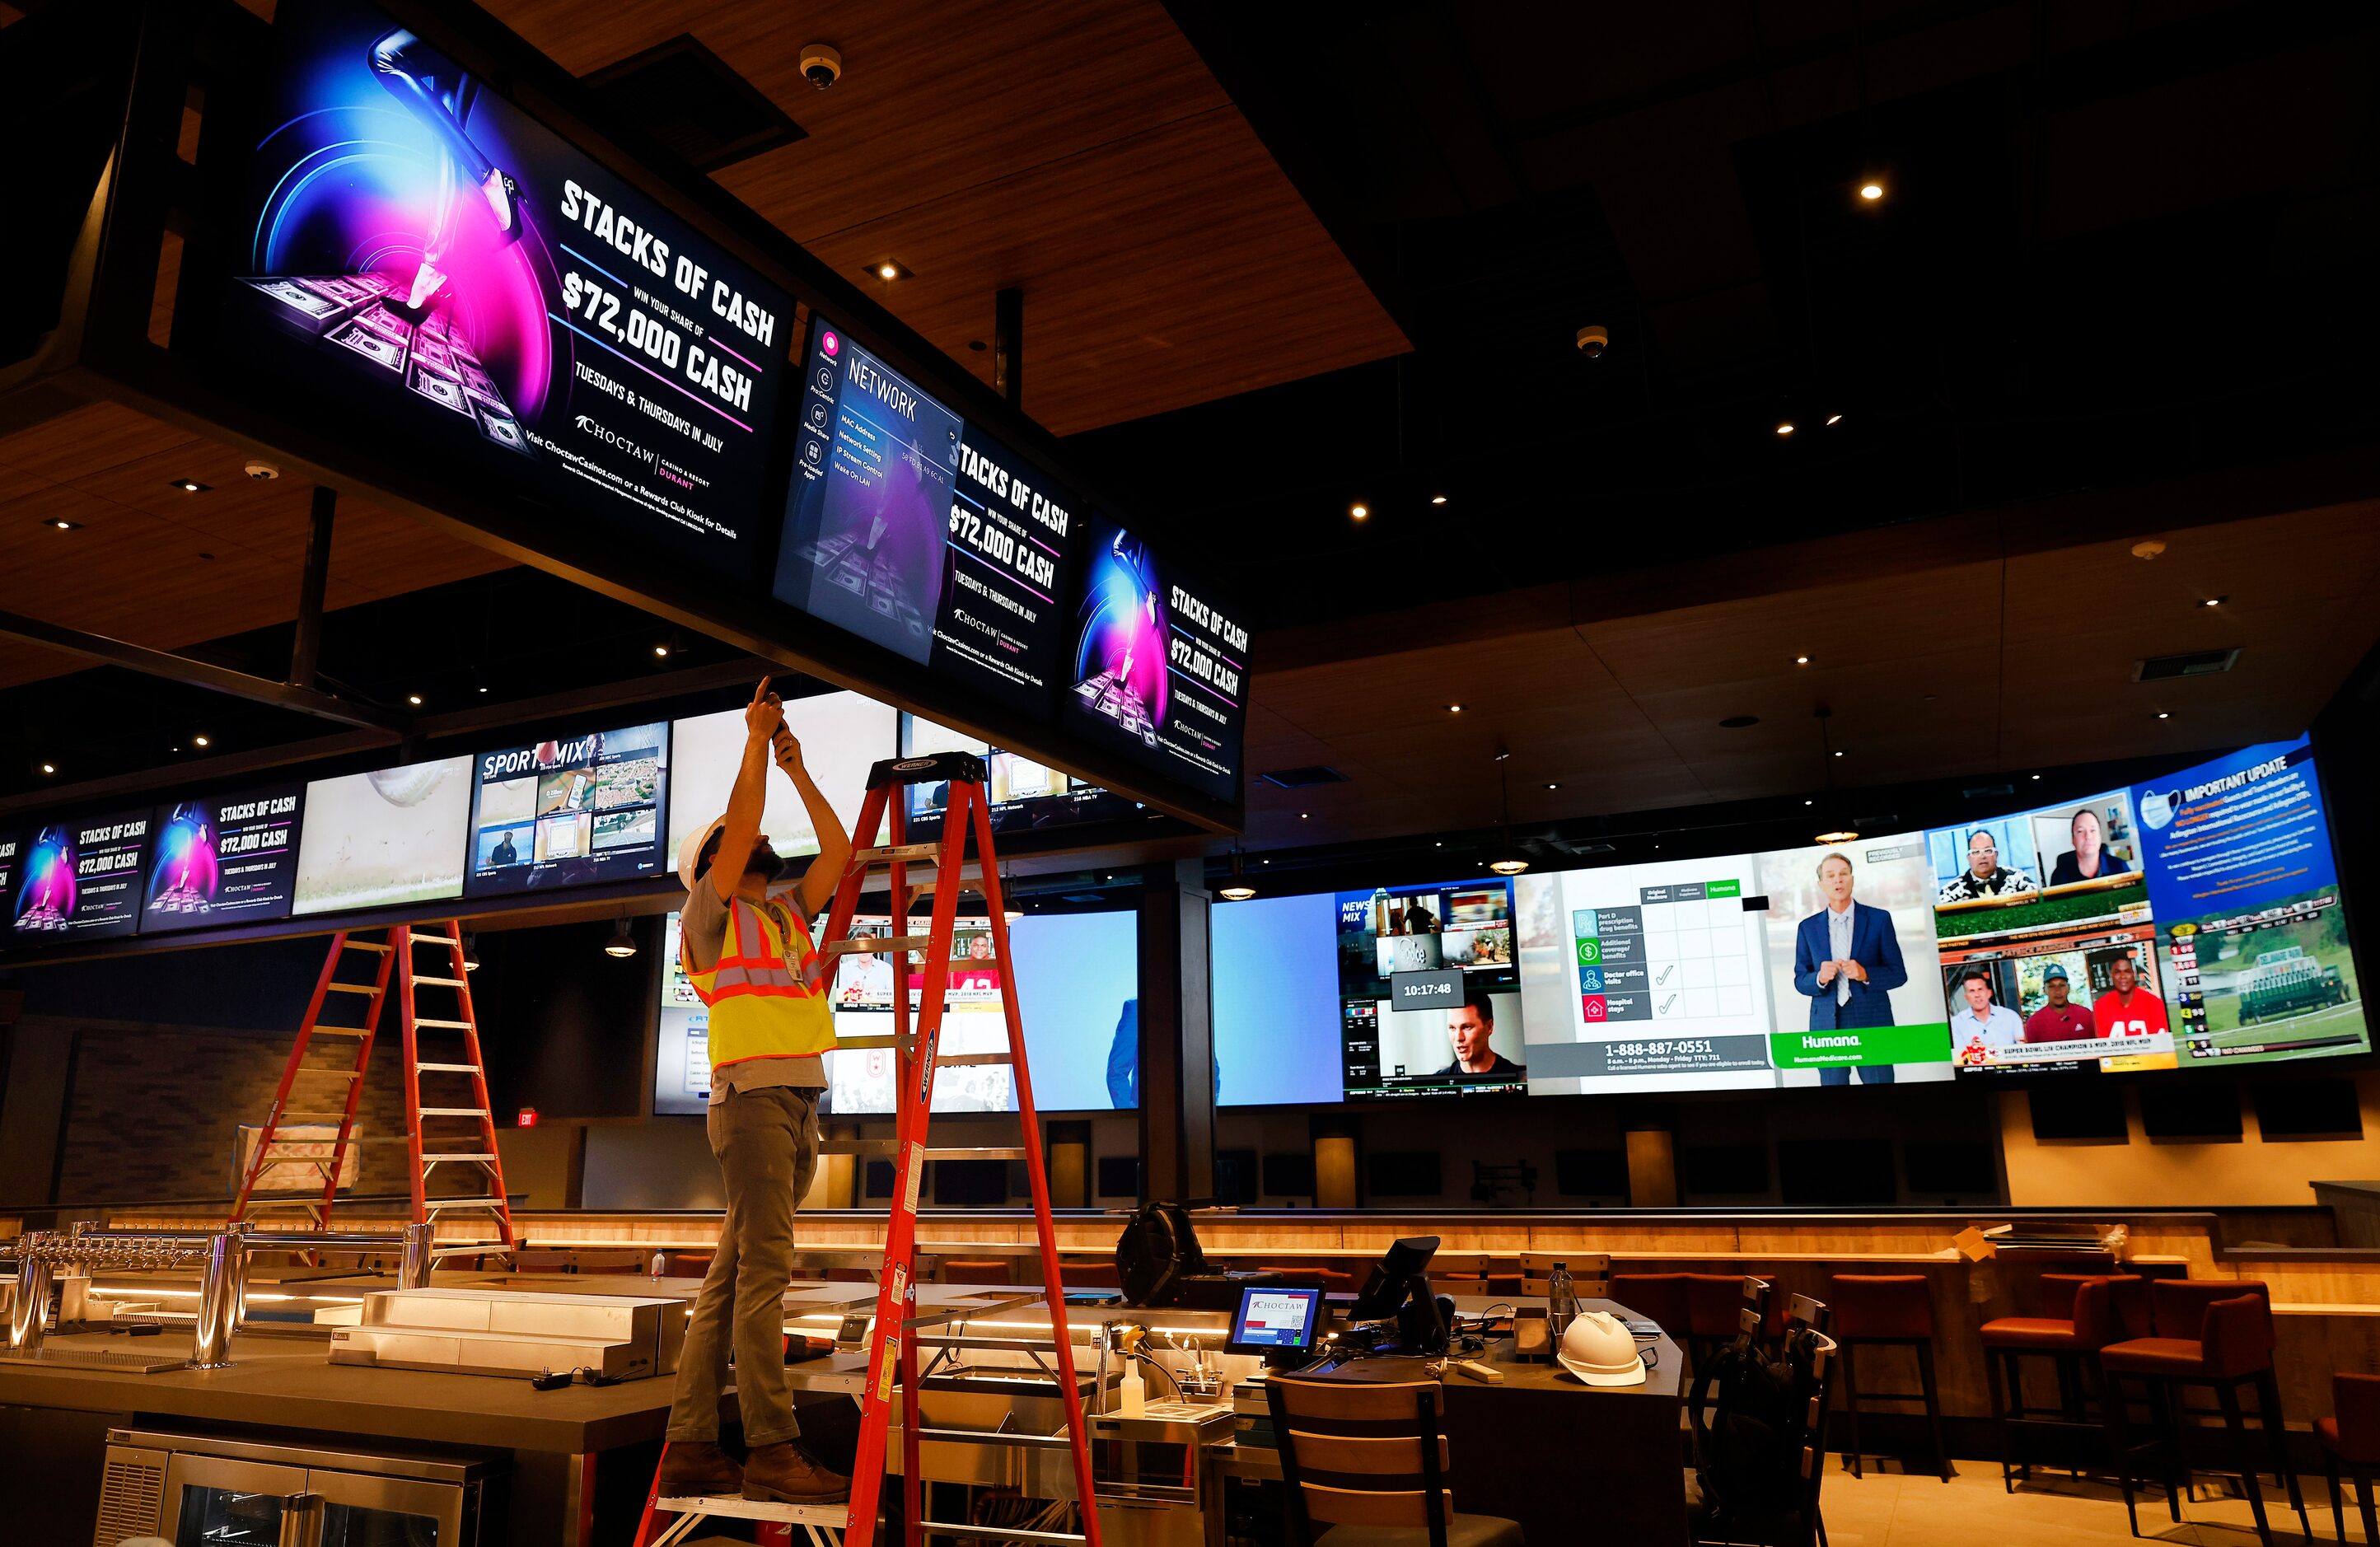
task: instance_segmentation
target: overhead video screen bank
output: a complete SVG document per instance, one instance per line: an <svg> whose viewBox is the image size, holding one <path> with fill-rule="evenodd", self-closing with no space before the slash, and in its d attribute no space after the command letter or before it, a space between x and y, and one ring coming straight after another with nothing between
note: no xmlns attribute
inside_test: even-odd
<svg viewBox="0 0 2380 1547"><path fill-rule="evenodd" d="M140 930L144 934L280 919L288 915L293 901L301 791L294 784L217 797L176 801L158 807Z"/></svg>
<svg viewBox="0 0 2380 1547"><path fill-rule="evenodd" d="M252 170L225 342L267 393L335 404L353 429L397 457L438 459L464 477L523 493L574 521L597 522L644 554L743 574L757 570L770 536L759 517L793 302L380 10L346 0L286 0L274 19L280 53Z"/></svg>
<svg viewBox="0 0 2380 1547"><path fill-rule="evenodd" d="M662 815L667 792L669 741L667 725L650 723L496 749L477 758L468 896L483 896L597 881L633 879L667 869Z"/></svg>
<svg viewBox="0 0 2380 1547"><path fill-rule="evenodd" d="M951 410L829 321L814 326L800 400L795 461L774 587L776 598L1022 712L1047 719L1060 661L1079 540L1078 501L1049 476Z"/></svg>

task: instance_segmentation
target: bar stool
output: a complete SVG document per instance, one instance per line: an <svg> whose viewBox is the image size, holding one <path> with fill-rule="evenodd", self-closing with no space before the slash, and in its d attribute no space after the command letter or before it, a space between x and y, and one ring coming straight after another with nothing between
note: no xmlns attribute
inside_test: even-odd
<svg viewBox="0 0 2380 1547"><path fill-rule="evenodd" d="M2088 1396L2083 1360L2107 1345L2149 1327L2148 1284L2138 1277L2082 1275L2042 1275L2040 1315L2003 1317L1985 1322L1979 1329L1994 1419L2000 1429L2004 1490L2013 1493L2015 1432L2025 1429L2074 1429L2086 1426L2084 1404ZM2027 1355L2049 1357L2056 1372L2060 1406L2054 1409L2030 1407L2024 1402L2022 1360ZM2037 1419L2033 1413L2058 1411L2058 1420ZM2021 1468L2029 1476L2030 1460Z"/></svg>
<svg viewBox="0 0 2380 1547"><path fill-rule="evenodd" d="M1014 1286L1015 1279L1012 1263L1007 1259L948 1259L943 1264L942 1282L950 1285Z"/></svg>
<svg viewBox="0 0 2380 1547"><path fill-rule="evenodd" d="M1850 1432L1850 1451L1845 1462L1855 1476L1864 1477L1858 1422L1864 1395L1869 1400L1924 1403L1941 1480L1947 1483L1953 1476L1940 1422L1939 1396L1933 1358L1934 1320L1927 1279L1922 1275L1837 1275L1830 1279L1834 1337L1842 1352L1842 1389ZM1856 1372L1856 1350L1861 1347L1910 1347L1916 1356L1921 1389L1916 1393L1861 1392Z"/></svg>
<svg viewBox="0 0 2380 1547"><path fill-rule="evenodd" d="M2367 1541L2380 1544L2380 1518L2376 1518L2372 1485L2374 1468L2380 1464L2380 1376L2340 1372L2333 1375L2334 1417L2317 1420L2314 1431L2323 1449L2328 1493L2338 1541L2346 1541L2339 1473L2343 1461L2355 1481L2360 1512Z"/></svg>
<svg viewBox="0 0 2380 1547"><path fill-rule="evenodd" d="M2276 1345L2267 1287L2259 1281L2162 1279L2151 1282L2155 1335L2113 1342L2099 1350L2112 1456L2119 1471L2134 1535L2138 1535L2133 1461L2143 1452L2162 1453L2170 1514L2177 1524L2191 1468L2183 1444L2181 1388L2201 1384L2214 1389L2230 1442L2232 1456L2262 1541L2270 1547L2272 1538L2238 1395L2240 1385L2255 1385L2258 1414L2275 1471L2285 1481L2291 1505L2311 1537L2298 1481L2289 1468L2278 1387L2271 1360ZM2132 1438L2123 1382L2129 1378L2143 1383L2160 1432L2141 1442Z"/></svg>

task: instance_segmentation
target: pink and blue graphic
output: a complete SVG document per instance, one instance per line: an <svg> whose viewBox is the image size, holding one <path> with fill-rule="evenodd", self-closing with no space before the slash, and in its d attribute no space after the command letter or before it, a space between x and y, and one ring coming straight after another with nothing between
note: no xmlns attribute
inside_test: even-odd
<svg viewBox="0 0 2380 1547"><path fill-rule="evenodd" d="M1087 572L1074 674L1077 699L1085 709L1111 719L1152 747L1165 714L1169 692L1167 637L1156 567L1145 543L1120 528L1108 528L1106 542L1094 546Z"/></svg>
<svg viewBox="0 0 2380 1547"><path fill-rule="evenodd" d="M185 802L174 807L171 817L159 836L148 905L150 912L200 913L210 910L220 883L218 840L212 807L205 803Z"/></svg>
<svg viewBox="0 0 2380 1547"><path fill-rule="evenodd" d="M65 932L71 925L78 897L73 829L60 825L42 828L28 854L16 902L15 927L20 933Z"/></svg>

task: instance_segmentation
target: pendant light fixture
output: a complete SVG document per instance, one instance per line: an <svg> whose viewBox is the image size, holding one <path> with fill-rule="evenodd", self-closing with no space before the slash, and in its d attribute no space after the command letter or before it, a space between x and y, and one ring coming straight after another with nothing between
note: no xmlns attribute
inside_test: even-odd
<svg viewBox="0 0 2380 1547"><path fill-rule="evenodd" d="M472 933L464 933L461 938L462 964L467 973L475 972L480 969L480 961L476 947L476 935Z"/></svg>
<svg viewBox="0 0 2380 1547"><path fill-rule="evenodd" d="M631 932L628 917L624 914L619 920L616 929L602 948L606 954L616 959L633 958L638 948Z"/></svg>
<svg viewBox="0 0 2380 1547"><path fill-rule="evenodd" d="M1006 864L1002 864L999 870L1004 920L1008 926L1014 927L1024 915L1014 901L1012 873Z"/></svg>
<svg viewBox="0 0 2380 1547"><path fill-rule="evenodd" d="M1488 867L1497 874L1510 877L1528 869L1529 862L1512 843L1510 828L1508 761L1511 755L1509 749L1500 748L1496 752L1500 786L1500 840L1497 856L1488 862Z"/></svg>
<svg viewBox="0 0 2380 1547"><path fill-rule="evenodd" d="M1235 844L1232 854L1231 877L1227 884L1219 888L1219 895L1229 900L1239 901L1250 900L1256 896L1255 888L1245 883L1244 876L1244 847Z"/></svg>

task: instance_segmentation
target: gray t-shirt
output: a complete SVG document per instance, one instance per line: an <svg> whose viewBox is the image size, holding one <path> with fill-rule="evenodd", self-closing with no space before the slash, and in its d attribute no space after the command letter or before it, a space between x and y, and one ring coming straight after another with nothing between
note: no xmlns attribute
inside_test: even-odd
<svg viewBox="0 0 2380 1547"><path fill-rule="evenodd" d="M730 1091L786 1085L821 1092L828 1083L821 1057L772 1057L740 1060L715 1071L710 1104L723 1104ZM707 879L697 882L680 916L681 932L691 968L705 972L715 966L723 949L730 923L730 908ZM767 905L808 926L809 921L802 904L798 882L772 891ZM795 933L785 918L777 920L782 933L790 940Z"/></svg>

